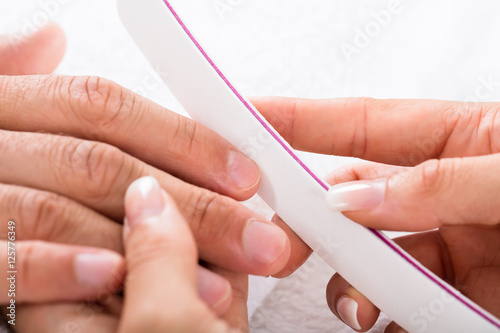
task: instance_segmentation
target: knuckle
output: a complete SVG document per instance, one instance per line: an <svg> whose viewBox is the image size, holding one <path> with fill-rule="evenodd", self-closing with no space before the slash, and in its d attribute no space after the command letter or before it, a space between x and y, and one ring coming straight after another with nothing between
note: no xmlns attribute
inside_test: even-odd
<svg viewBox="0 0 500 333"><path fill-rule="evenodd" d="M185 214L198 243L213 243L221 240L227 229L230 224L227 220L229 209L228 205L224 200L224 198L212 192L205 190L198 190L192 192L184 208Z"/></svg>
<svg viewBox="0 0 500 333"><path fill-rule="evenodd" d="M200 145L204 145L207 141L199 139L206 133L203 133L203 127L196 122L181 116L175 114L176 120L172 137L172 142L176 142L176 150L179 155L184 157L188 153L193 160L197 160L199 156L195 156L205 149L195 149Z"/></svg>
<svg viewBox="0 0 500 333"><path fill-rule="evenodd" d="M101 140L101 132L110 134L114 133L122 127L126 111L134 108L138 101L133 93L129 91L112 81L94 76L89 77L73 78L67 82L72 108L76 116L89 131L85 137Z"/></svg>
<svg viewBox="0 0 500 333"><path fill-rule="evenodd" d="M185 135L187 138L187 148L190 153L193 149L197 140L199 130L199 126L197 122L191 121L187 121L187 120L183 123L185 123L184 131Z"/></svg>
<svg viewBox="0 0 500 333"><path fill-rule="evenodd" d="M122 177L127 166L133 169L133 166L128 163L127 155L117 148L106 144L95 142L78 140L74 140L63 150L61 159L75 177L63 176L63 180L70 189L75 188L79 193L87 198L91 198L98 201L109 197L116 185L118 178ZM73 186L76 181L78 186ZM131 175L131 171L126 174Z"/></svg>
<svg viewBox="0 0 500 333"><path fill-rule="evenodd" d="M128 242L127 248L133 249L133 255L129 255L128 262L130 272L140 271L142 266L149 265L153 262L157 262L165 257L172 248L167 239L161 237L156 233L149 233L147 236L147 242L145 242L143 237L135 237L132 233ZM183 253L179 253L180 256Z"/></svg>
<svg viewBox="0 0 500 333"><path fill-rule="evenodd" d="M99 144L88 147L90 148L86 153L85 166L87 173L87 178L90 182L91 195L97 196L97 199L105 198L109 197L116 184L117 178L120 174L121 175L126 163L125 160L125 156L118 148L103 144Z"/></svg>
<svg viewBox="0 0 500 333"><path fill-rule="evenodd" d="M54 193L30 190L26 190L18 194L19 202L17 206L20 214L23 218L23 223L21 223L23 231L27 235L23 238L30 239L41 239L45 240L55 238L60 231L60 222L66 215L68 205L66 199Z"/></svg>
<svg viewBox="0 0 500 333"><path fill-rule="evenodd" d="M455 166L456 163L454 159L438 160L440 159L435 159L424 162L420 165L418 174L421 187L422 191L424 195L434 195L440 192L441 190L446 189L447 185L452 183L453 181Z"/></svg>
<svg viewBox="0 0 500 333"><path fill-rule="evenodd" d="M19 283L21 287L20 290L22 290L22 286L29 286L31 281L37 278L37 272L32 272L32 268L35 267L36 262L37 258L36 254L40 252L43 247L43 241L31 241L23 243L22 244L19 249L19 270L18 268Z"/></svg>
<svg viewBox="0 0 500 333"><path fill-rule="evenodd" d="M189 238L176 239L168 232L159 230L147 224L138 224L130 235L128 241L128 248L133 250L132 255L129 256L128 261L130 271L142 271L141 267L164 261L168 261L168 258L174 256L179 260L195 262L198 255L196 247L193 240Z"/></svg>
<svg viewBox="0 0 500 333"><path fill-rule="evenodd" d="M453 127L457 124L458 121L463 121L468 122L473 120L475 114L482 114L484 108L486 104L477 102L478 103L472 102L436 102L434 113L443 116L445 120L449 121Z"/></svg>
<svg viewBox="0 0 500 333"><path fill-rule="evenodd" d="M497 138L497 134L500 128L500 117L497 116L500 114L500 109L497 104L488 104L483 107L480 122L478 126L478 130L476 132L480 140L486 142L485 147L487 147L487 153L494 154L500 151L500 142Z"/></svg>
<svg viewBox="0 0 500 333"><path fill-rule="evenodd" d="M446 125L450 124L455 125L458 120L463 117L471 114L471 107L474 107L470 104L472 103L465 102L461 103L441 103L436 105L435 113L441 115L446 120Z"/></svg>

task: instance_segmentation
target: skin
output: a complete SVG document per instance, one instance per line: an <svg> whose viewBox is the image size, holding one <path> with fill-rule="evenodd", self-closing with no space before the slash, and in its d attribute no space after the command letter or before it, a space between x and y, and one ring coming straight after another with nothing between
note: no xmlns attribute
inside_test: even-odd
<svg viewBox="0 0 500 333"><path fill-rule="evenodd" d="M311 100L280 98L253 99L254 104L294 148L319 153L358 157L372 161L335 171L326 178L331 185L354 181L383 180L385 187L384 201L380 205L343 213L349 218L365 226L377 229L424 232L396 239L401 246L432 271L491 313L500 318L500 217L500 209L497 200L500 190L500 182L496 170L500 160L500 140L498 136L500 103L469 103L416 100L380 100L361 98L322 100ZM357 319L363 331L370 329L378 318L379 310L338 274L333 276L327 288L327 301L333 313L338 316L337 301L346 294L358 303ZM395 322L387 327L386 332L396 332L399 328ZM302 246L297 252L307 250L303 244L292 242L296 246Z"/></svg>
<svg viewBox="0 0 500 333"><path fill-rule="evenodd" d="M66 45L65 33L56 25L49 25L29 36L0 36L0 155L3 161L0 176L0 221L5 221L0 230L1 242L7 249L8 228L6 222L12 219L16 221L17 263L19 270L17 285L17 318L39 318L36 331L45 331L68 322L81 306L73 301L91 300L91 304L120 290L124 275L120 268L123 262L122 222L125 215L123 196L133 180L153 174L165 190L169 191L189 225L197 245L202 266L197 269L198 280L214 279L227 286L216 291L198 284L200 297L219 315L223 315L230 323L244 331L248 325L246 316L247 274L270 275L288 271L306 258L291 259L290 228L282 229L237 202L248 199L256 193L260 179L258 167L215 133L204 127L159 106L110 81L95 77L65 77L49 75L63 57ZM74 264L79 254L109 255L115 259L100 283L84 286L77 278ZM259 244L257 257L249 255L245 232L253 221L258 221L272 229L273 242L254 238L252 243ZM230 172L238 169L244 179L235 180ZM6 271L7 251L2 251L0 259ZM0 301L5 304L9 301L7 293L2 293ZM229 287L231 296L221 304L220 299L226 296ZM234 164L235 159L246 160L245 164ZM1 287L7 290L8 282L3 280Z"/></svg>
<svg viewBox="0 0 500 333"><path fill-rule="evenodd" d="M227 175L227 152L234 149L210 131L138 97L113 83L102 79L38 76L1 77L0 120L4 145L0 146L5 167L0 179L1 187L3 220L21 216L24 223L18 228L19 252L35 254L18 256L31 259L21 265L41 276L61 277L61 281L42 291L38 286L50 286L47 280L21 279L21 290L33 290L22 298L27 303L37 303L18 308L18 321L26 324L23 330L56 330L91 313L93 320L84 329L93 332L116 326L121 310L120 300L113 296L114 290L96 300L97 288L79 293L55 292L69 280L68 291L80 287L71 283L70 265L39 265L41 257L70 262L73 254L100 249L113 256L123 252L122 229L116 222L123 218L125 209L122 199L128 186L133 180L146 175L154 175L164 189L169 191L187 221L206 266L231 283L232 303L213 310L227 320L228 325L246 330L246 273L285 276L298 267L310 253L310 249L276 217L272 220L282 227L288 236L284 253L273 263L261 265L243 255L241 236L247 222L258 216L234 202L248 198L255 193L258 182L247 188L236 188ZM330 183L393 177L384 205L368 211L345 213L349 217L364 225L393 230L426 230L437 227L438 231L398 240L400 244L436 273L451 281L468 296L498 316L498 295L491 295L491 281L498 281L498 258L490 255L498 253L498 223L491 193L498 189L495 177L484 171L496 164L497 143L495 137L497 104L470 104L435 101L380 101L368 99L348 99L315 101L272 98L253 100L254 104L295 148L320 153L359 157L383 163L347 169L329 178ZM50 73L65 51L60 29L50 26L14 47L9 39L0 40L0 55L11 58L2 63L4 74ZM364 331L372 326L379 311L365 298L337 274L329 285L327 299L334 313L337 300L345 294L353 298L359 303L358 318ZM123 277L119 255L113 276ZM147 127L151 134L145 138L137 128ZM84 297L92 302L83 304L70 302ZM461 209L464 203L469 203L473 211ZM174 137L178 145L165 145ZM404 201L405 196L419 199L412 202ZM44 56L34 58L28 55L34 52ZM387 331L395 330L398 326L391 324ZM461 200L450 202L454 194ZM464 189L478 188L477 193ZM55 257L62 252L68 257ZM469 243L463 246L466 235ZM214 251L213 243L220 245Z"/></svg>
<svg viewBox="0 0 500 333"><path fill-rule="evenodd" d="M78 309L63 303L46 306L34 306L28 315L23 311L19 320L18 331L39 331L40 326L47 332L60 331L69 325L71 329L86 332L195 332L235 332L238 327L244 330L246 298L235 297L233 308L239 309L238 314L230 313L226 314L226 319L217 317L216 313L199 297L196 285L198 265L198 252L195 240L189 226L172 197L159 187L157 183L154 195L162 201L161 210L153 213L144 208L150 204L151 195L145 198L131 188L125 201L127 214L123 236L126 253L125 263L127 274L127 278L124 288L125 299L114 296L108 299L100 306L82 303ZM54 318L52 311L64 314L64 318ZM229 279L238 280L235 276L226 275Z"/></svg>

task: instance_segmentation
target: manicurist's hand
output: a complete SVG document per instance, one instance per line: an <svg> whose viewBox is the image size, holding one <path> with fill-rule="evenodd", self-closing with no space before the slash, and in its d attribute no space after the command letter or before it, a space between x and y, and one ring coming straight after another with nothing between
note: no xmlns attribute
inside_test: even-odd
<svg viewBox="0 0 500 333"><path fill-rule="evenodd" d="M497 115L500 111L500 103L480 103L476 104L456 102L405 100L379 100L360 98L325 100L305 100L274 98L254 99L254 104L295 148L319 153L359 157L373 162L348 167L333 172L327 179L332 186L327 197L331 209L344 212L347 217L365 226L385 230L416 231L420 233L396 239L396 242L427 267L492 314L500 317L500 207L500 178L497 173L500 162L500 121ZM334 314L357 331L366 331L374 325L380 311L338 274L331 279L327 289L327 301ZM307 252L306 245L292 241L293 246L301 246L291 253ZM387 327L386 332L395 332L400 328L394 322ZM423 317L419 323L423 329L429 319Z"/></svg>
<svg viewBox="0 0 500 333"><path fill-rule="evenodd" d="M123 311L119 321L119 332L230 332L230 327L228 323L220 319L216 315L199 296L197 288L198 253L195 241L188 224L171 197L161 189L153 177L138 179L129 189L126 199L126 221L124 231L124 240L128 274L124 292L125 298ZM226 308L231 299L231 289L228 284L214 277L207 284L213 292L223 291L226 295L220 301Z"/></svg>

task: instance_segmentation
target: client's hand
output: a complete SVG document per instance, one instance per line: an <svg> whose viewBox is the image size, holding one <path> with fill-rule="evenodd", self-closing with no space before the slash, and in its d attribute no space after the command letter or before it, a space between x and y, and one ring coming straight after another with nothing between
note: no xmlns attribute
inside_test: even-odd
<svg viewBox="0 0 500 333"><path fill-rule="evenodd" d="M257 165L215 133L189 119L182 117L111 82L100 78L66 77L38 75L16 76L2 75L0 79L0 221L3 250L0 254L0 268L7 272L7 242L8 222L13 219L16 224L18 271L16 294L17 303L39 303L98 299L117 290L107 282L114 276L119 285L121 261L118 254L123 252L120 223L124 215L123 195L132 181L143 176L154 175L163 187L170 192L191 227L204 266L222 274L246 298L245 276L238 273L269 275L296 264L289 262L290 252L289 229L283 230L237 202L253 197L259 185L260 175ZM0 36L0 74L19 74L50 73L64 55L65 35L58 26L50 25L32 35L16 38ZM217 308L221 304L216 296L205 293L211 286L200 286L200 293L206 302ZM37 318L27 305L17 309L18 318ZM65 310L57 311L49 307L46 311L54 322ZM10 301L5 292L0 299L3 304Z"/></svg>
<svg viewBox="0 0 500 333"><path fill-rule="evenodd" d="M188 225L172 198L160 189L159 185L153 177L138 179L130 188L126 197L126 221L124 231L124 239L128 274L125 287L125 300L123 312L119 321L119 332L230 332L228 323L220 320L200 298L197 291L197 274L198 254L195 241ZM231 288L215 277L206 282L214 293L224 292L226 297L220 300L227 305L231 298ZM240 320L245 320L246 312L242 311ZM246 307L245 302L240 300L240 306Z"/></svg>
<svg viewBox="0 0 500 333"><path fill-rule="evenodd" d="M276 98L272 99L257 99L253 101L257 107L295 148L320 153L358 157L387 164L368 163L335 171L328 178L329 183L335 186L330 190L328 199L332 209L345 212L347 217L368 227L389 230L412 231L427 231L397 239L396 242L432 271L491 313L500 317L500 206L497 201L500 194L500 178L496 172L500 163L500 118L496 117L500 110L500 103L473 104L454 102L397 100L378 100L358 98L314 101ZM327 291L327 301L333 313L357 331L365 331L372 327L380 311L338 274L330 281ZM437 315L424 309L414 321L423 328ZM400 328L393 322L385 331L395 332Z"/></svg>

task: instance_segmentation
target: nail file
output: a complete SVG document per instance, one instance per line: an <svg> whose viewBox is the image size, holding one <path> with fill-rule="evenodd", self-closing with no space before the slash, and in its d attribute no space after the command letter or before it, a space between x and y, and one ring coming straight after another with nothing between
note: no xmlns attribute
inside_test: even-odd
<svg viewBox="0 0 500 333"><path fill-rule="evenodd" d="M409 332L500 332L500 321L489 313L454 289L420 264L380 231L365 228L353 222L340 213L330 211L326 204L326 194L329 187L302 162L284 140L247 100L234 87L215 64L181 19L169 0L118 0L118 8L122 21L132 37L166 84L193 119L213 130L254 159L261 169L262 179L259 194L274 211L317 253L334 269L390 317Z"/></svg>

